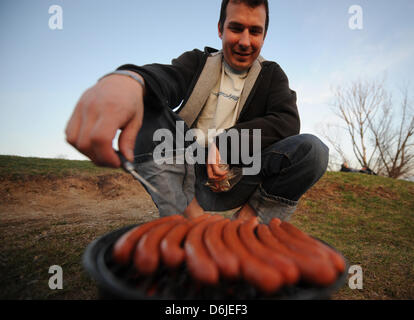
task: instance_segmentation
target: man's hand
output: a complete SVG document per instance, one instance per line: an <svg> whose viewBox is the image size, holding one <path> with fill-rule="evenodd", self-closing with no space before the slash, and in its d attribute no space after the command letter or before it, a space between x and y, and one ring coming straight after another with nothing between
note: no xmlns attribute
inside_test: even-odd
<svg viewBox="0 0 414 320"><path fill-rule="evenodd" d="M112 142L118 129L122 130L118 142L120 151L125 155L128 160L133 161L134 157L133 151L137 134L142 124L144 106L143 101L144 92L142 86L132 78L121 75L111 75L100 80L97 84L85 91L78 102L66 128L66 140L78 150L89 158L97 165L115 167L119 167L121 163L112 146Z"/></svg>
<svg viewBox="0 0 414 320"><path fill-rule="evenodd" d="M223 164L220 164L221 160L219 151L216 146L214 142L209 146L208 162L206 166L207 168L208 180L210 184L213 184L213 190L217 191L221 191L220 186L218 182L225 180L229 171L223 168Z"/></svg>

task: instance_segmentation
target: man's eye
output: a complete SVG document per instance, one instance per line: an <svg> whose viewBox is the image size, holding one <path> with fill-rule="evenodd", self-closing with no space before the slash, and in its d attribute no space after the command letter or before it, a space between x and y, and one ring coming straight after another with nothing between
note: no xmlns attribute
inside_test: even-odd
<svg viewBox="0 0 414 320"><path fill-rule="evenodd" d="M251 34L256 35L260 35L262 32L262 30L258 29L251 29L250 32Z"/></svg>
<svg viewBox="0 0 414 320"><path fill-rule="evenodd" d="M239 32L237 33L242 32L243 32L243 28L237 27L230 27L230 30L234 32Z"/></svg>

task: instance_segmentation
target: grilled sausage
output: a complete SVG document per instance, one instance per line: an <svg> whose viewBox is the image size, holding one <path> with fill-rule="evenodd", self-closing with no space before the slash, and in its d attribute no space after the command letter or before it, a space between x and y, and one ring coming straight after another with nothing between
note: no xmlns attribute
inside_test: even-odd
<svg viewBox="0 0 414 320"><path fill-rule="evenodd" d="M189 220L179 224L173 227L165 236L162 240L160 244L161 255L163 263L167 266L171 268L176 268L182 264L185 260L185 252L182 247L182 243L191 228L198 223L211 216L210 214L205 214Z"/></svg>
<svg viewBox="0 0 414 320"><path fill-rule="evenodd" d="M188 232L184 247L186 255L186 261L188 269L193 278L199 281L200 283L213 285L218 283L219 275L219 271L217 266L213 259L210 256L205 246L203 239L203 235L206 227L213 222L224 218L222 216L213 216L198 223Z"/></svg>
<svg viewBox="0 0 414 320"><path fill-rule="evenodd" d="M336 273L332 265L324 263L325 260L314 258L308 255L304 255L292 250L290 250L273 236L268 226L264 224L260 224L257 228L257 233L258 237L262 243L276 252L293 260L300 270L301 276L306 282L322 286L327 286L333 283L336 279Z"/></svg>
<svg viewBox="0 0 414 320"><path fill-rule="evenodd" d="M169 231L178 223L180 223L180 220L173 221L169 221L162 224L154 227L142 236L138 243L137 247L134 254L134 264L137 269L141 274L146 275L150 275L156 271L158 267L160 258L160 243L165 234Z"/></svg>
<svg viewBox="0 0 414 320"><path fill-rule="evenodd" d="M261 243L257 238L254 231L258 223L257 217L252 217L245 222L240 226L239 231L240 237L246 248L254 255L260 259L264 262L268 264L281 273L283 277L286 284L292 284L296 283L299 279L300 275L299 270L295 263L291 259L281 255L277 252L273 251Z"/></svg>
<svg viewBox="0 0 414 320"><path fill-rule="evenodd" d="M223 229L230 221L230 219L225 219L220 221L210 224L207 228L204 235L204 241L209 252L211 256L216 263L219 269L220 274L225 278L230 279L234 279L238 277L240 272L240 267L239 262L236 256L226 246L223 241Z"/></svg>
<svg viewBox="0 0 414 320"><path fill-rule="evenodd" d="M175 226L170 230L162 240L160 244L161 255L163 263L167 266L171 268L176 268L184 262L185 258L185 252L181 246L182 241L187 234L191 226L191 222L187 221Z"/></svg>
<svg viewBox="0 0 414 320"><path fill-rule="evenodd" d="M238 257L241 265L241 272L245 280L263 292L268 294L273 293L279 289L283 284L283 279L281 274L277 271L257 258L248 251L242 243L238 234L238 228L244 221L240 219L236 219L227 224L224 228L223 233L223 239L228 248Z"/></svg>
<svg viewBox="0 0 414 320"><path fill-rule="evenodd" d="M211 214L210 214L207 213L203 214L199 216L194 218L190 218L189 220L192 224L196 224L212 216Z"/></svg>
<svg viewBox="0 0 414 320"><path fill-rule="evenodd" d="M311 237L291 224L285 221L281 222L280 226L291 235L296 238L308 243L312 244L318 247L327 252L328 256L338 272L343 273L346 267L344 259L336 251L319 241Z"/></svg>
<svg viewBox="0 0 414 320"><path fill-rule="evenodd" d="M175 220L182 220L185 218L181 215L174 215L165 217L148 222L134 228L130 230L121 236L115 243L112 255L115 262L119 264L126 265L131 261L131 258L134 251L138 242L144 233L154 227L165 222Z"/></svg>
<svg viewBox="0 0 414 320"><path fill-rule="evenodd" d="M274 218L269 222L269 226L272 233L277 239L290 249L303 254L310 255L320 259L324 259L330 261L328 256L326 252L319 248L315 246L305 242L299 240L293 237L283 229L280 226L281 222L278 218Z"/></svg>

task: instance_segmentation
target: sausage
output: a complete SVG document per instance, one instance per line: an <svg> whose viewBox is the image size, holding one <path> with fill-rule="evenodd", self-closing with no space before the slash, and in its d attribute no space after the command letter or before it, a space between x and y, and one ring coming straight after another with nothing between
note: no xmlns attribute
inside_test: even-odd
<svg viewBox="0 0 414 320"><path fill-rule="evenodd" d="M230 221L230 219L225 219L213 223L208 226L205 232L204 237L204 241L209 252L211 256L216 263L219 269L220 274L225 278L230 279L235 279L239 276L240 272L240 266L239 261L235 254L228 249L224 243L222 233L223 233L223 229Z"/></svg>
<svg viewBox="0 0 414 320"><path fill-rule="evenodd" d="M326 252L319 248L315 246L305 242L299 240L293 237L283 229L280 227L281 221L277 218L273 218L269 223L269 227L272 233L277 239L291 250L308 255L314 256L315 258L324 259L331 263L328 256Z"/></svg>
<svg viewBox="0 0 414 320"><path fill-rule="evenodd" d="M204 213L206 214L203 214L194 218L189 218L189 220L192 224L196 224L212 216L212 214Z"/></svg>
<svg viewBox="0 0 414 320"><path fill-rule="evenodd" d="M297 228L293 225L287 222L281 222L280 226L291 235L296 238L317 246L323 250L326 251L331 261L339 273L343 273L346 267L345 262L341 255L331 248L319 241L313 238Z"/></svg>
<svg viewBox="0 0 414 320"><path fill-rule="evenodd" d="M121 236L116 242L113 249L112 256L115 262L122 265L127 265L131 260L132 255L136 247L136 245L142 236L144 234L153 227L168 221L177 220L182 220L185 218L181 215L174 215L165 217L154 220L140 225L130 230Z"/></svg>
<svg viewBox="0 0 414 320"><path fill-rule="evenodd" d="M141 274L146 275L150 275L156 271L158 267L160 258L160 243L165 234L169 231L178 223L180 223L180 220L173 221L169 221L154 227L142 236L137 245L134 255L134 264L137 269Z"/></svg>
<svg viewBox="0 0 414 320"><path fill-rule="evenodd" d="M173 227L165 236L162 240L160 244L161 256L163 263L168 267L172 268L176 268L182 264L185 260L185 252L182 247L182 243L191 228L196 224L211 216L210 214L205 214L189 220L179 224Z"/></svg>
<svg viewBox="0 0 414 320"><path fill-rule="evenodd" d="M185 252L181 247L181 243L184 238L187 234L190 228L191 224L188 220L175 226L170 230L162 240L160 244L161 257L164 264L168 267L172 268L176 268L184 262L185 258Z"/></svg>
<svg viewBox="0 0 414 320"><path fill-rule="evenodd" d="M227 224L224 228L223 233L223 239L228 248L238 257L241 267L241 272L245 280L263 292L268 294L276 292L283 284L283 279L280 273L251 254L243 244L238 234L238 228L244 221L240 219L236 219Z"/></svg>
<svg viewBox="0 0 414 320"><path fill-rule="evenodd" d="M295 263L291 259L281 255L277 252L273 251L261 243L257 238L254 231L258 223L257 217L252 217L245 222L240 226L239 231L240 237L246 248L254 255L260 259L264 262L268 264L281 273L283 277L286 284L294 284L299 280L300 274L299 270Z"/></svg>
<svg viewBox="0 0 414 320"><path fill-rule="evenodd" d="M301 254L295 251L290 250L273 236L268 226L264 224L260 224L257 228L257 233L258 237L262 243L276 252L293 260L299 269L301 276L306 282L322 286L327 286L333 283L336 279L336 272L332 265L324 263L324 260L312 258L314 257Z"/></svg>
<svg viewBox="0 0 414 320"><path fill-rule="evenodd" d="M210 256L205 246L203 239L203 235L206 228L209 224L223 218L219 215L213 216L198 223L188 232L184 247L186 255L186 261L188 269L193 278L204 284L213 285L218 283L219 275L219 271L217 266L213 259Z"/></svg>

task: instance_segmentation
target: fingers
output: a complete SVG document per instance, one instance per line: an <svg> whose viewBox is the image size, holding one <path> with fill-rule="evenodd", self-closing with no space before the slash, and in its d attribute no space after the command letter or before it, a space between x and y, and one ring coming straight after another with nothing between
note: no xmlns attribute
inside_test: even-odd
<svg viewBox="0 0 414 320"><path fill-rule="evenodd" d="M217 148L214 142L209 147L208 162L206 166L207 168L207 172L209 180L214 181L222 181L228 178L227 177L228 170L222 168L220 163L221 161L220 153Z"/></svg>
<svg viewBox="0 0 414 320"><path fill-rule="evenodd" d="M219 164L221 160L220 154L214 142L212 143L211 143L209 147L208 158L208 164Z"/></svg>
<svg viewBox="0 0 414 320"><path fill-rule="evenodd" d="M207 173L210 180L217 181L221 181L225 179L228 172L229 171L221 167L221 160L220 153L217 148L214 142L209 147L208 161L207 166Z"/></svg>
<svg viewBox="0 0 414 320"><path fill-rule="evenodd" d="M119 149L124 156L131 162L135 161L134 160L134 149L136 137L139 127L136 122L135 120L134 123L132 123L125 128L120 135L118 141Z"/></svg>
<svg viewBox="0 0 414 320"><path fill-rule="evenodd" d="M96 164L101 166L118 167L121 165L120 159L113 148L113 140L116 134L117 129L113 125L109 119L108 121L108 117L101 116L96 122L93 128L90 133L89 138L90 143L89 150L91 150L92 154L91 160Z"/></svg>
<svg viewBox="0 0 414 320"><path fill-rule="evenodd" d="M120 152L130 161L133 162L134 160L134 150L137 133L141 127L142 123L142 119L137 116L132 119L122 131L119 137L118 143Z"/></svg>
<svg viewBox="0 0 414 320"><path fill-rule="evenodd" d="M66 127L65 131L66 137L66 141L73 146L75 146L77 139L80 127L81 121L80 112L78 107L76 107L73 112L71 117Z"/></svg>
<svg viewBox="0 0 414 320"><path fill-rule="evenodd" d="M219 168L219 166L215 164L208 164L206 165L207 169L207 173L209 180L216 181L221 181L227 178L227 175L228 171L225 171Z"/></svg>
<svg viewBox="0 0 414 320"><path fill-rule="evenodd" d="M65 131L66 137L67 142L76 148L76 147L78 140L79 134L82 124L82 111L85 105L88 101L88 97L89 91L88 89L81 97L76 106L68 123Z"/></svg>
<svg viewBox="0 0 414 320"><path fill-rule="evenodd" d="M75 124L79 127L77 136L70 142L75 148L88 157L97 165L103 166L116 167L120 167L120 161L112 146L112 141L114 138L116 133L116 129L112 128L111 124L106 122L105 117L99 116L93 112L90 112L86 115L85 113L79 121L80 124Z"/></svg>
<svg viewBox="0 0 414 320"><path fill-rule="evenodd" d="M207 172L209 179L209 180L216 181L221 181L226 179L228 171L220 169L219 165L215 164L207 164Z"/></svg>
<svg viewBox="0 0 414 320"><path fill-rule="evenodd" d="M82 97L68 123L66 130L66 140L79 151L92 160L95 164L103 166L118 167L120 166L120 161L112 147L112 141L116 135L116 130L112 124L104 119L112 119L99 113L94 103L91 103L87 91Z"/></svg>
<svg viewBox="0 0 414 320"><path fill-rule="evenodd" d="M208 184L207 184L213 192L219 192L226 191L228 186L229 186L227 171L222 170L219 166L220 165L211 164L207 164L207 171L209 179L208 180Z"/></svg>
<svg viewBox="0 0 414 320"><path fill-rule="evenodd" d="M222 176L226 176L228 173L229 172L228 169L226 169L227 166L226 165L218 164L213 164L211 165L212 169L214 175L221 178Z"/></svg>
<svg viewBox="0 0 414 320"><path fill-rule="evenodd" d="M121 151L129 160L133 161L133 151L137 134L142 124L143 112L143 99L141 86L138 86L135 81L126 77L109 76L98 83L83 94L78 103L66 127L66 140L79 151L88 157L97 165L113 167L119 167L121 164L118 156L113 149L113 140L118 129L122 130L119 140L119 147Z"/></svg>

